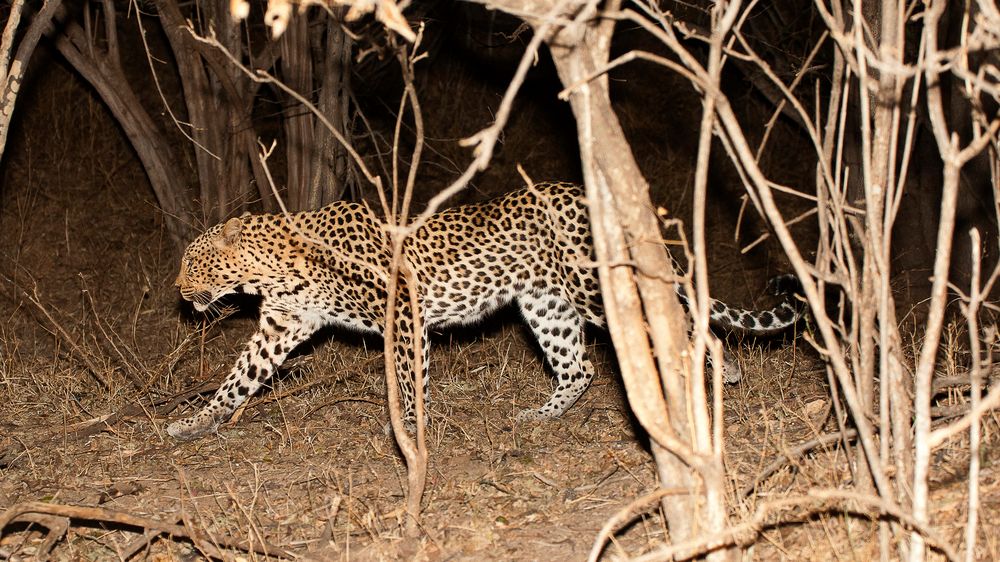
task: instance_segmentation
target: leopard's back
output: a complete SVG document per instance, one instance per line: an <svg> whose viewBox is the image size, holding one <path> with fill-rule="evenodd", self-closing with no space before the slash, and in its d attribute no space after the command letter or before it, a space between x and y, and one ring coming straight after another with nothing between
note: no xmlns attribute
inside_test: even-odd
<svg viewBox="0 0 1000 562"><path fill-rule="evenodd" d="M515 299L519 295L557 292L589 318L602 316L596 272L592 266L592 248L587 211L582 191L577 185L554 184L537 184L484 203L460 206L436 214L407 242L407 257L420 274L426 321L432 325L449 325L473 322Z"/></svg>

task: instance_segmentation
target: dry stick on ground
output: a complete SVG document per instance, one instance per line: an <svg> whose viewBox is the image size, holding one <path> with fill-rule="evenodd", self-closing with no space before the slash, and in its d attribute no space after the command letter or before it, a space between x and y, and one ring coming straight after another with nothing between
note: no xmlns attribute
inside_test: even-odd
<svg viewBox="0 0 1000 562"><path fill-rule="evenodd" d="M59 540L61 540L70 527L70 520L66 517L54 516L45 514L33 513L27 513L19 516L18 521L29 523L38 524L47 528L48 530L42 543L35 548L34 559L44 560L48 559L49 555ZM16 549L6 555L0 554L3 559L15 560ZM0 527L0 538L2 534L3 527Z"/></svg>
<svg viewBox="0 0 1000 562"><path fill-rule="evenodd" d="M208 536L193 530L189 530L185 526L168 523L160 520L105 508L54 504L39 502L28 502L14 505L0 516L0 537L4 528L14 522L22 520L24 516L43 515L137 527L176 537L187 538L198 543L208 540ZM263 542L259 544L250 544L247 540L224 537L213 539L220 547L286 558L293 558L289 552L279 547ZM51 533L58 530L49 528ZM64 535L66 529L59 532Z"/></svg>
<svg viewBox="0 0 1000 562"><path fill-rule="evenodd" d="M889 518L919 533L949 560L957 562L959 558L958 553L938 534L931 528L889 502L878 497L840 490L812 489L803 496L792 496L761 504L749 521L729 527L723 531L691 540L659 547L644 555L632 558L632 562L654 562L684 560L699 557L728 545L750 545L761 531L794 522L807 522L810 517L820 513L852 514L873 519Z"/></svg>
<svg viewBox="0 0 1000 562"><path fill-rule="evenodd" d="M792 461L801 457L815 448L842 441L846 443L855 438L857 434L855 429L849 429L842 432L831 433L809 440L783 452L779 458L773 461L758 472L754 477L753 481L747 484L739 493L739 497L746 498L765 480Z"/></svg>
<svg viewBox="0 0 1000 562"><path fill-rule="evenodd" d="M621 526L627 523L644 511L648 509L650 505L669 495L690 494L689 490L678 488L660 488L632 501L609 518L598 533L588 557L588 562L597 562L604 548L605 544Z"/></svg>
<svg viewBox="0 0 1000 562"><path fill-rule="evenodd" d="M953 376L945 377L935 377L932 387L932 395L936 395L947 390L957 387L969 386L972 374L970 370ZM980 367L980 381L991 387L1000 383L1000 365L991 365L984 373ZM983 290L980 294L988 294L988 291Z"/></svg>
<svg viewBox="0 0 1000 562"><path fill-rule="evenodd" d="M146 530L143 534L126 545L119 554L121 560L128 560L137 554L142 550L149 548L154 540L163 533L155 530ZM148 550L144 559L148 559L149 555ZM178 524L181 520L178 519L174 524Z"/></svg>
<svg viewBox="0 0 1000 562"><path fill-rule="evenodd" d="M931 451L938 447L951 437L970 428L974 422L979 419L991 410L1000 408L1000 385L994 385L975 407L973 407L960 419L944 427L939 428L930 433L928 437L928 446Z"/></svg>

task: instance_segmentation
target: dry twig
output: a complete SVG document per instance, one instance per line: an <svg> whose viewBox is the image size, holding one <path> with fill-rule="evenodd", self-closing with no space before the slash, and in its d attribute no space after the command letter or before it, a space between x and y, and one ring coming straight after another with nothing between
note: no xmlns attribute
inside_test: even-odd
<svg viewBox="0 0 1000 562"><path fill-rule="evenodd" d="M204 532L191 529L183 525L172 524L161 520L105 508L54 504L38 502L27 502L13 506L0 515L0 533L11 523L23 520L26 516L30 520L51 526L46 542L59 540L70 526L64 525L55 518L64 518L137 527L160 534L189 539L207 552L221 554L209 541L209 537ZM283 558L292 558L292 554L281 548L259 540L249 542L243 539L235 539L227 537L215 537L211 539L221 547ZM39 515L55 517L51 519L39 519Z"/></svg>

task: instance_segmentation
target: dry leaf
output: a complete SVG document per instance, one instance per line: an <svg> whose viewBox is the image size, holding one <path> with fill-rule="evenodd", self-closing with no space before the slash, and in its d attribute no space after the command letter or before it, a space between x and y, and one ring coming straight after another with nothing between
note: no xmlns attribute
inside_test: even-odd
<svg viewBox="0 0 1000 562"><path fill-rule="evenodd" d="M289 0L269 0L268 7L264 17L265 24L271 27L272 38L276 39L280 37L287 28L292 11L292 7Z"/></svg>
<svg viewBox="0 0 1000 562"><path fill-rule="evenodd" d="M249 16L250 6L246 0L230 0L230 9L231 17L236 21L241 21Z"/></svg>

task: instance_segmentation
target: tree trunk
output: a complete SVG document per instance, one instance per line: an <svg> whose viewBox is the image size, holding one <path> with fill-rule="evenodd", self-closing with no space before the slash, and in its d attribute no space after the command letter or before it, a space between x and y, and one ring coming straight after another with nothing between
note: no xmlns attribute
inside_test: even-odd
<svg viewBox="0 0 1000 562"><path fill-rule="evenodd" d="M548 41L561 82L573 91L569 98L576 120L595 240L595 248L609 330L615 345L631 407L652 438L652 447L662 487L687 489L690 494L666 495L662 503L673 543L689 539L706 530L699 522L716 531L724 521L724 482L721 467L713 467L707 455L687 440L696 433L690 414L692 405L688 394L690 363L684 360L687 343L687 319L674 290L672 263L661 241L660 226L649 198L649 188L640 171L611 104L606 74L590 81L593 74L607 64L612 26L607 22L568 27Z"/></svg>
<svg viewBox="0 0 1000 562"><path fill-rule="evenodd" d="M42 34L51 27L51 20L61 5L61 0L47 0L37 14L33 17L28 29L22 37L13 60L9 58L13 48L24 4L24 0L16 0L12 3L8 21L4 30L0 53L2 60L0 67L0 116L0 160L4 153L11 120L25 70Z"/></svg>

